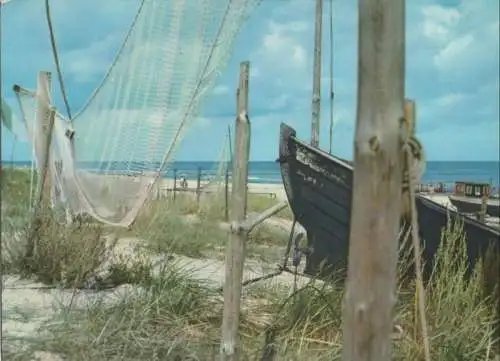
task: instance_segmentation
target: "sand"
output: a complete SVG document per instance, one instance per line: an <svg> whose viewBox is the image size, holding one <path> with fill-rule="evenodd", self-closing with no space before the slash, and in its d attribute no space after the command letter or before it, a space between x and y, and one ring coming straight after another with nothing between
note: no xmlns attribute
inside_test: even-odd
<svg viewBox="0 0 500 361"><path fill-rule="evenodd" d="M425 193L427 194L423 194L425 197L441 205L451 209L455 209L455 207L450 202L447 194Z"/></svg>
<svg viewBox="0 0 500 361"><path fill-rule="evenodd" d="M248 190L249 194L258 194L264 196L275 197L279 200L286 200L286 195L282 184L249 183L248 184ZM168 178L163 180L162 180L159 186L160 191L163 195L168 191L172 190L174 185L174 179ZM187 179L187 189L192 191L196 190L197 186L197 180ZM217 186L214 185L209 185L207 181L201 181L200 184L202 188L209 189L215 189ZM176 184L176 188L179 189L181 188L180 183L180 179L177 179ZM222 186L224 186L219 183L218 186Z"/></svg>
<svg viewBox="0 0 500 361"><path fill-rule="evenodd" d="M128 293L136 291L137 287L130 285L123 285L107 291L100 291L80 290L76 291L51 288L31 280L23 280L16 276L4 275L2 279L2 339L4 350L9 352L24 348L29 342L30 338L36 337L41 326L48 321L61 310L61 306L70 304L75 308L84 308L88 305L100 299L104 299L106 303L111 304L117 301ZM215 287L220 287L224 284L225 270L224 260L210 259L196 259L178 255L148 255L148 258L155 266L156 271L165 266L171 264L177 268L185 269L188 274L199 281ZM131 262L144 258L145 253L140 251L145 241L135 238L121 238L113 251L109 256L108 268L116 261L127 259ZM276 269L275 265L265 263L253 260L246 260L243 279L247 280L274 272ZM268 286L290 285L290 291L295 277L289 273L284 273L279 276L263 282ZM291 222L287 220L275 219L270 219L266 221L269 225L286 231L290 230ZM55 361L61 359L56 355L45 353L39 353L33 360ZM297 280L299 286L307 283L309 279L299 276ZM220 227L228 228L227 224L221 222ZM304 231L298 226L297 232Z"/></svg>
<svg viewBox="0 0 500 361"><path fill-rule="evenodd" d="M2 279L3 292L2 303L2 328L4 349L11 350L21 348L30 337L36 337L38 328L58 312L63 304L67 305L72 302L73 307L83 307L103 297L109 303L115 302L129 292L134 292L134 287L130 285L123 285L109 291L77 291L52 289L29 280L22 280L17 277L4 275ZM195 259L174 254L172 258L155 255L150 260L155 263L157 269L169 262L173 262L176 266L188 270L192 276L202 282L207 282L214 286L221 287L224 281L224 261L212 259ZM285 200L286 196L282 184L263 184L249 183L248 188L250 194L274 195L278 200ZM131 260L138 255L137 249L144 241L134 238L121 238L118 243L114 253L128 256ZM244 272L244 280L268 274L274 270L273 265L249 260L246 264ZM293 275L285 273L266 282L268 285L292 285L294 279ZM290 230L290 222L282 219L271 219L266 221L270 226L279 227L285 232ZM426 197L447 207L451 206L447 196L442 194L427 194ZM173 186L173 179L166 179L160 184L160 189L165 190ZM38 354L40 360L58 360L57 355L45 354ZM188 188L196 188L196 180L188 180ZM299 284L304 284L309 280L304 278L298 278ZM117 259L121 257L113 257L109 259ZM303 231L299 226L299 231Z"/></svg>

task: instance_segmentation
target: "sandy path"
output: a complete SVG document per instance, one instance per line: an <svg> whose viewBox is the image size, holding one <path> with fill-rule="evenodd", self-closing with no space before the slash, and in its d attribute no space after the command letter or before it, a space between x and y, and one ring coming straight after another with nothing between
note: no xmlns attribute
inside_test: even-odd
<svg viewBox="0 0 500 361"><path fill-rule="evenodd" d="M282 184L253 183L249 182L248 185L248 192L251 194L256 194L269 195L274 194L278 200L286 200L286 194L284 188ZM167 178L162 180L159 186L161 194L165 194L167 189L173 188L174 180L169 178ZM196 189L197 184L196 180L189 179L187 182L187 187L190 189ZM201 181L201 187L206 186L208 182L206 181ZM180 181L181 180L177 179L176 187L180 189Z"/></svg>
<svg viewBox="0 0 500 361"><path fill-rule="evenodd" d="M3 292L2 303L2 328L4 349L8 351L14 351L25 346L31 338L36 336L40 327L60 310L62 305L71 305L76 308L84 308L88 305L103 297L106 302L113 303L134 289L132 285L123 285L111 290L103 291L95 291L81 290L75 291L50 288L42 284L27 280L23 280L16 276L4 275L2 279ZM195 279L215 287L220 287L224 284L225 270L224 261L212 259L196 259L178 255L173 255L169 258L164 255L150 255L149 259L155 266L156 271L168 264L187 271ZM142 252L137 252L138 247L144 244L142 240L134 238L121 238L109 258L108 266L124 256L133 262ZM244 281L276 271L275 266L252 260L247 260L244 271ZM262 282L269 287L288 285L292 286L295 277L287 272L276 277ZM282 229L290 226L287 220L266 221ZM297 281L300 286L308 282L308 278L298 277ZM49 354L41 356L41 360L58 360Z"/></svg>

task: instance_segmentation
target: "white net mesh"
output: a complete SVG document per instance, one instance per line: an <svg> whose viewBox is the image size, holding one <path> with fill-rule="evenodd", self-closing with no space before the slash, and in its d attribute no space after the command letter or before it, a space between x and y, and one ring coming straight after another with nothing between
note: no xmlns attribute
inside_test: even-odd
<svg viewBox="0 0 500 361"><path fill-rule="evenodd" d="M202 188L210 192L214 193L220 192L224 190L226 186L226 175L230 176L231 168L230 170L231 162L231 152L230 154L231 144L230 146L231 139L227 136L226 136L221 148L217 161L213 165L213 169L208 170L209 177L206 182L202 184Z"/></svg>
<svg viewBox="0 0 500 361"><path fill-rule="evenodd" d="M222 0L180 1L144 0L120 51L100 86L70 124L60 114L56 113L53 131L50 166L55 201L61 204L74 215L86 213L105 223L126 226L133 222L154 184L164 173L173 159L174 151L187 127L195 116L200 100L213 83L220 70L227 63L234 40L240 27L260 0ZM36 124L37 118L33 110L43 101L43 89L33 98L26 92L19 93L26 124ZM38 133L36 125L31 127L38 159L42 150L36 148Z"/></svg>

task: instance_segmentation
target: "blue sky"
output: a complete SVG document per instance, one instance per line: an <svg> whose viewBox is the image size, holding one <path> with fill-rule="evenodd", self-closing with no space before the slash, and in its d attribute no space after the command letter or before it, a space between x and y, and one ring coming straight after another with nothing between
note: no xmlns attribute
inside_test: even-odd
<svg viewBox="0 0 500 361"><path fill-rule="evenodd" d="M500 131L499 116L499 0L407 0L407 59L406 94L417 101L418 134L424 145L429 160L498 160ZM199 116L184 139L176 158L180 160L213 160L218 158L228 124L233 124L235 115L235 92L240 61L251 60L250 94L250 116L252 123L251 160L273 160L277 157L279 125L283 120L297 129L299 137L308 140L310 135L314 0L264 0L239 33L231 60L209 96L204 101ZM53 18L70 104L74 113L81 107L99 82L113 59L138 6L139 0L51 0ZM17 110L11 87L15 83L34 89L37 70L54 70L43 4L41 0L13 0L2 8L1 69L2 96ZM336 97L333 151L343 157L352 158L356 96L357 22L357 1L334 0L334 78ZM328 149L328 12L324 14L325 38L321 146ZM2 159L11 159L12 136L2 130ZM30 158L30 145L19 141L16 145L15 159L22 160ZM60 111L65 112L58 92L56 98ZM329 0L325 0L325 10L329 5Z"/></svg>

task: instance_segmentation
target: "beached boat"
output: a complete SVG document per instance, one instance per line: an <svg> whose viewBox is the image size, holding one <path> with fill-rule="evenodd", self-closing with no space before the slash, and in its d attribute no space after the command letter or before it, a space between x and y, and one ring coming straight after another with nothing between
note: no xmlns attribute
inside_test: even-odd
<svg viewBox="0 0 500 361"><path fill-rule="evenodd" d="M466 214L477 214L481 212L482 204L482 200L481 198L456 195L450 195L449 198L450 202L455 206L458 212ZM488 199L486 207L486 214L492 217L500 217L500 199Z"/></svg>
<svg viewBox="0 0 500 361"><path fill-rule="evenodd" d="M327 276L336 271L345 271L348 257L353 177L354 167L352 163L320 150L297 139L295 130L283 123L280 130L279 159L284 187L292 210L296 219L307 230L306 274L317 276ZM434 202L418 194L416 200L421 237L424 243L423 259L426 265L426 275L432 268L432 261L441 241L441 232L447 225L449 217L461 217L467 239L467 252L470 265L474 266L480 255L484 255L489 246L493 246L496 253L500 251L500 231L473 219L465 217Z"/></svg>

